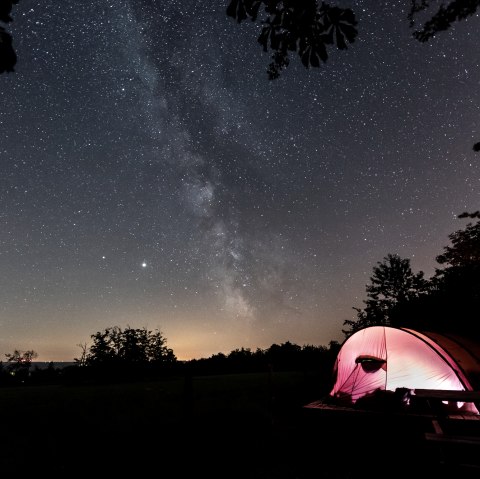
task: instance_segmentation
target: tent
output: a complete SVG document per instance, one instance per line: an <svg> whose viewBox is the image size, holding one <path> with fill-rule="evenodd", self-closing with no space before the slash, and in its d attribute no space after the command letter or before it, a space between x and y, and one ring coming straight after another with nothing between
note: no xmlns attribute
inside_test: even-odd
<svg viewBox="0 0 480 479"><path fill-rule="evenodd" d="M335 377L333 388L330 393L330 398L354 404L360 399L377 391L390 391L424 389L470 391L478 387L477 381L480 377L480 347L472 342L462 338L429 332L419 332L411 329L382 326L372 326L360 330L350 336L342 345L336 359L334 371ZM471 402L456 404L457 409L478 414L477 407Z"/></svg>

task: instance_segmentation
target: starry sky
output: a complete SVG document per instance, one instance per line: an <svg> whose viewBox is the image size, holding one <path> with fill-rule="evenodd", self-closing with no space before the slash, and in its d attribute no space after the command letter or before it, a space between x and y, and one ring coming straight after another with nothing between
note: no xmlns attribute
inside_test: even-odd
<svg viewBox="0 0 480 479"><path fill-rule="evenodd" d="M161 330L178 359L198 358L243 347L254 350L289 341L297 344L327 345L332 340L343 341L343 320L356 318L353 307L361 307L372 268L389 253L411 259L412 269L431 276L450 233L466 225L455 215L480 208L480 157L471 148L480 138L480 68L478 48L479 16L461 22L426 44L414 40L407 18L408 0L376 2L361 0L336 3L354 9L358 23L359 37L346 51L330 50L329 60L318 69L306 70L296 56L278 80L269 81L266 72L270 58L256 42L260 26L249 21L239 25L225 14L228 0L63 0L21 0L12 13L14 20L9 26L18 57L15 73L0 75L0 356L15 349L35 349L41 361L70 361L81 353L78 344L90 341L90 335L113 325Z"/></svg>

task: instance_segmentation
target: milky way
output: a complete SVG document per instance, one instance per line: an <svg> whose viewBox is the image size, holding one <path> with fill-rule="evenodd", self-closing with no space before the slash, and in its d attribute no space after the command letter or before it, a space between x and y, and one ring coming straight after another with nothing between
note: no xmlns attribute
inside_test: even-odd
<svg viewBox="0 0 480 479"><path fill-rule="evenodd" d="M477 16L461 22L426 44L414 40L406 18L410 2L340 2L357 13L359 37L346 51L331 51L328 61L318 69L306 70L296 57L278 80L269 81L266 73L269 57L257 43L258 25L248 22L239 25L225 15L227 1L105 1L67 0L60 2L22 0L14 9L11 30L18 57L15 73L0 75L0 174L0 355L13 349L36 349L40 360L71 360L93 333L113 325L160 329L179 358L204 357L242 347L257 348L287 341L301 344L327 345L330 340L342 340L343 320L354 318L353 306L361 308L372 267L390 252L411 259L413 269L431 275L450 233L465 226L455 215L480 209L480 157L471 148L479 140L480 70L477 44L480 21Z"/></svg>

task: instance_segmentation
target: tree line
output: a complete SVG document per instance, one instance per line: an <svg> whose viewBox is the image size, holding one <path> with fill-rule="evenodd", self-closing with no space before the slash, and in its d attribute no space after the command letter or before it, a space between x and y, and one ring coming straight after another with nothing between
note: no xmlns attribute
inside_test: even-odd
<svg viewBox="0 0 480 479"><path fill-rule="evenodd" d="M160 330L151 331L146 328L133 328L128 326L124 329L117 326L110 327L91 335L92 342L90 346L85 343L77 345L81 348L81 353L74 361L74 365L59 368L50 363L47 368L40 368L31 362L39 355L34 351L16 351L12 354L6 354L7 360L5 364L0 361L0 385L39 384L65 382L99 382L152 380L176 376L191 377L201 375L290 371L313 371L331 376L333 363L340 347L339 342L331 341L329 346L299 345L289 342L274 344L265 349L257 348L254 352L249 348L234 349L228 354L222 353L214 354L210 357L185 361L178 360L172 349L167 347L167 340Z"/></svg>

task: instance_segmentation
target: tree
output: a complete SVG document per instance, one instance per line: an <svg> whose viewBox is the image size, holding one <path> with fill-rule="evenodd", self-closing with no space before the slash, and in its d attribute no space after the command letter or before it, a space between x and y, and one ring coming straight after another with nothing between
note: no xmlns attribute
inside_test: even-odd
<svg viewBox="0 0 480 479"><path fill-rule="evenodd" d="M13 353L6 353L5 355L8 363L7 368L8 372L18 380L23 381L28 377L30 371L31 365L33 360L39 356L34 350L21 351L15 349Z"/></svg>
<svg viewBox="0 0 480 479"><path fill-rule="evenodd" d="M453 0L447 6L441 0L434 1L437 5L440 4L437 11L426 21L421 29L413 32L414 38L421 42L427 42L440 32L447 30L451 27L454 22L465 19L470 16L474 15L480 5L480 0ZM410 22L410 26L413 28L415 24L415 18L419 13L428 9L431 5L430 0L411 0L411 7L408 16ZM473 151L480 152L480 142L476 142L473 146Z"/></svg>
<svg viewBox="0 0 480 479"><path fill-rule="evenodd" d="M464 212L457 217L464 218L479 219L476 223L469 222L463 230L458 230L448 236L452 245L444 247L444 253L436 257L437 262L442 265L444 264L453 267L476 267L480 266L480 210L473 213Z"/></svg>
<svg viewBox="0 0 480 479"><path fill-rule="evenodd" d="M403 259L395 254L389 254L373 268L373 274L370 278L370 284L366 285L367 298L364 309L352 308L357 311L357 320L345 320L343 324L350 328L342 332L348 337L361 328L376 325L394 325L397 321L395 311L397 307L417 298L426 291L427 285L423 272L413 273L409 259Z"/></svg>
<svg viewBox="0 0 480 479"><path fill-rule="evenodd" d="M351 9L334 6L315 0L231 0L225 13L240 23L245 20L257 21L262 6L265 14L260 22L263 26L257 40L265 52L272 50L272 62L268 65L267 73L270 80L277 79L290 62L289 52L297 52L305 68L318 67L328 59L327 46L335 45L340 50L347 49L347 44L354 42L358 34L356 17ZM426 42L442 31L449 29L452 24L475 14L480 4L480 0L453 0L446 5L440 0L411 0L407 17L411 28L415 28L415 23L420 13L425 13L430 10L430 18L426 20L420 29L414 30L413 37L420 42ZM472 145L475 152L480 152L480 141ZM432 3L437 5L438 10L432 12Z"/></svg>
<svg viewBox="0 0 480 479"><path fill-rule="evenodd" d="M123 330L119 326L109 327L90 336L93 342L84 358L85 363L90 366L117 367L135 369L144 368L147 366L164 366L173 364L177 361L172 349L168 348L166 339L159 330L151 331L144 328L135 329L128 326Z"/></svg>
<svg viewBox="0 0 480 479"><path fill-rule="evenodd" d="M442 1L438 0L433 2L439 5L437 10L424 24L422 29L414 31L413 35L419 42L425 42L431 39L438 33L446 30L450 28L454 22L465 19L470 16L474 15L480 5L480 0L453 0L447 5ZM421 12L425 11L430 7L432 2L427 0L411 0L411 7L408 16L410 22L410 26L413 27L415 23L415 16Z"/></svg>
<svg viewBox="0 0 480 479"><path fill-rule="evenodd" d="M436 260L444 268L437 268L432 281L433 288L430 297L430 304L434 306L429 309L427 315L431 316L430 323L440 330L475 337L480 337L480 333L477 326L478 311L480 310L480 210L473 213L463 213L458 216L459 219L466 218L477 219L476 223L468 222L464 229L458 230L449 235L450 244L444 248L443 254L437 256Z"/></svg>
<svg viewBox="0 0 480 479"><path fill-rule="evenodd" d="M269 80L278 78L282 69L289 65L289 52L297 52L305 68L318 67L328 59L327 46L336 45L339 50L347 49L347 43L353 43L358 33L357 24L354 13L351 9L334 6L315 0L231 0L225 13L240 23L245 20L257 21L260 9L263 8L265 14L261 20L262 30L257 39L265 52L272 50L272 61L267 70ZM426 42L440 32L448 29L455 22L466 18L475 14L480 4L480 0L453 0L447 6L441 1L432 1L438 5L438 10L424 23L422 28L413 32L413 37L421 42ZM432 2L428 0L412 0L407 17L412 29L420 13L429 10ZM474 151L480 151L480 143L475 143Z"/></svg>
<svg viewBox="0 0 480 479"><path fill-rule="evenodd" d="M319 6L317 0L231 0L227 8L227 15L233 18L239 23L249 18L252 22L257 20L260 8L264 6L265 18L260 22L264 25L257 40L266 52L270 49L272 53L272 60L267 71L268 75L271 80L278 78L282 69L289 65L289 52L297 52L305 68L320 66L321 62L326 62L328 58L327 46L334 45L340 50L347 49L347 43L353 43L358 33L356 27L357 23L352 10L332 7L322 1Z"/></svg>
<svg viewBox="0 0 480 479"><path fill-rule="evenodd" d="M357 312L357 320L343 322L351 329L342 331L347 337L363 327L381 324L406 327L476 338L480 338L480 333L477 324L480 307L480 210L473 213L461 213L458 218L478 219L476 223L468 222L464 229L458 230L449 235L450 243L436 259L443 268L437 268L433 277L428 280L423 280L423 273L413 274L407 260L395 259L390 261L391 255L375 269L372 282L367 288L368 298L365 309L354 308Z"/></svg>
<svg viewBox="0 0 480 479"><path fill-rule="evenodd" d="M12 35L6 31L4 27L0 26L0 73L9 72L13 72L17 61L17 57L13 45ZM18 0L0 0L0 21L6 24L12 22L11 12L13 5L18 3Z"/></svg>
<svg viewBox="0 0 480 479"><path fill-rule="evenodd" d="M74 361L77 365L82 367L87 365L87 361L88 347L86 342L82 343L76 345L81 348L81 352L80 357L76 358L74 358Z"/></svg>

